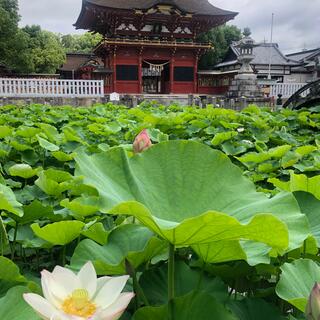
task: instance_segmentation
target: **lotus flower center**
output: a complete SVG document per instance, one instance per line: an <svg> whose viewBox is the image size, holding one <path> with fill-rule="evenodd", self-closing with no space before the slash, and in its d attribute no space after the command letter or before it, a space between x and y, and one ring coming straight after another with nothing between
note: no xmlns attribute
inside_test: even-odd
<svg viewBox="0 0 320 320"><path fill-rule="evenodd" d="M87 290L83 289L76 289L78 290L74 290L72 294L64 301L62 305L62 309L66 314L71 315L82 317L86 319L94 315L97 309L96 305L89 300L89 294Z"/></svg>

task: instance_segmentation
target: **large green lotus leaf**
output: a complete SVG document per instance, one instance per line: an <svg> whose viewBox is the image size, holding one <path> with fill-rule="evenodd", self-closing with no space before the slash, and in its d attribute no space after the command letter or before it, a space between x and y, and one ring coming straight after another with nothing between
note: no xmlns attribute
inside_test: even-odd
<svg viewBox="0 0 320 320"><path fill-rule="evenodd" d="M246 152L247 148L244 144L243 146L241 142L235 143L228 141L221 145L223 151L228 155L237 155Z"/></svg>
<svg viewBox="0 0 320 320"><path fill-rule="evenodd" d="M77 142L82 144L83 145L88 145L88 143L80 137L79 136L78 134L73 128L69 127L65 127L63 128L64 140L67 142Z"/></svg>
<svg viewBox="0 0 320 320"><path fill-rule="evenodd" d="M275 158L277 159L282 158L290 149L291 151L292 146L290 145L282 145L268 150L268 154L269 154L271 158Z"/></svg>
<svg viewBox="0 0 320 320"><path fill-rule="evenodd" d="M236 166L222 153L202 144L190 141L170 141L156 145L139 155L130 157L123 148L114 148L107 152L91 156L79 154L76 159L78 167L77 174L85 176L85 183L92 185L99 191L101 199L101 212L133 215L155 232L175 245L182 246L214 241L247 239L265 243L272 247L285 249L288 245L287 228L278 218L288 225L290 238L290 248L299 247L304 239L308 236L308 226L305 216L300 213L298 205L292 194L282 193L271 199L261 193L256 192L254 184L243 176L241 170Z"/></svg>
<svg viewBox="0 0 320 320"><path fill-rule="evenodd" d="M109 232L105 230L104 225L100 222L94 224L87 229L84 229L81 234L88 238L93 240L102 245L104 245L107 243L108 235L109 237Z"/></svg>
<svg viewBox="0 0 320 320"><path fill-rule="evenodd" d="M268 180L272 184L280 189L292 192L299 191L309 192L309 193L313 194L316 198L320 200L320 175L309 178L305 175L301 174L296 174L292 171L290 171L290 181L286 182L280 180L276 178L272 178Z"/></svg>
<svg viewBox="0 0 320 320"><path fill-rule="evenodd" d="M4 257L0 257L0 296L1 296L6 293L6 291L10 288L14 286L23 284L27 283L27 282L26 278L21 275L18 267L11 260Z"/></svg>
<svg viewBox="0 0 320 320"><path fill-rule="evenodd" d="M250 163L261 163L265 161L270 159L270 157L267 152L263 153L258 153L250 152L252 153L248 153L243 156L239 157L236 157L236 159L240 161L240 162L245 164Z"/></svg>
<svg viewBox="0 0 320 320"><path fill-rule="evenodd" d="M56 145L50 142L38 135L37 136L37 137L39 144L42 148L52 152L57 151L60 149L59 146Z"/></svg>
<svg viewBox="0 0 320 320"><path fill-rule="evenodd" d="M23 216L22 204L17 201L14 192L8 187L2 184L0 184L0 209L3 210L7 211L21 217Z"/></svg>
<svg viewBox="0 0 320 320"><path fill-rule="evenodd" d="M306 192L302 192L298 191L300 192L294 192L294 194L298 202L302 212L307 216L309 222L310 228L312 234L315 238L317 242L318 247L320 247L320 218L319 220L320 214L320 200L315 197L311 194ZM320 184L319 187L320 189Z"/></svg>
<svg viewBox="0 0 320 320"><path fill-rule="evenodd" d="M30 165L26 164L17 164L15 165L14 165L9 168L9 172L11 176L17 176L26 179L28 179L35 176L36 175L38 170L37 169L33 169Z"/></svg>
<svg viewBox="0 0 320 320"><path fill-rule="evenodd" d="M54 169L50 168L50 169L44 171L46 175L49 179L53 180L59 183L69 181L73 179L73 177L69 172L61 170Z"/></svg>
<svg viewBox="0 0 320 320"><path fill-rule="evenodd" d="M150 260L155 256L166 250L166 243L157 238L155 238L153 233L146 227L139 225L128 224L119 227L111 232L106 245L102 246L91 240L87 239L82 241L76 248L71 260L71 267L77 270L81 268L89 259L94 263L96 270L99 275L121 274L127 273L125 260L129 261L131 265L135 268L144 263Z"/></svg>
<svg viewBox="0 0 320 320"><path fill-rule="evenodd" d="M33 137L40 132L40 129L38 128L31 127L25 126L21 126L17 129L16 134L18 136L20 136L26 138L31 138Z"/></svg>
<svg viewBox="0 0 320 320"><path fill-rule="evenodd" d="M18 151L34 150L33 149L30 145L29 145L18 142L20 141L12 140L14 141L10 141L10 145L15 149Z"/></svg>
<svg viewBox="0 0 320 320"><path fill-rule="evenodd" d="M31 225L32 230L38 237L51 243L55 245L65 245L71 242L80 236L82 230L85 225L83 222L77 221L62 221L50 224L49 224L41 228L37 223Z"/></svg>
<svg viewBox="0 0 320 320"><path fill-rule="evenodd" d="M6 138L7 137L11 135L13 130L11 127L3 125L1 125L0 128L0 139Z"/></svg>
<svg viewBox="0 0 320 320"><path fill-rule="evenodd" d="M224 142L229 140L238 135L238 133L234 131L227 131L229 132L225 132L217 133L211 141L212 145L217 146Z"/></svg>
<svg viewBox="0 0 320 320"><path fill-rule="evenodd" d="M47 194L50 195L57 196L68 189L69 185L68 181L72 180L72 176L67 172L59 170L50 169L48 170L39 172L38 174L39 178L35 181L35 184L43 191Z"/></svg>
<svg viewBox="0 0 320 320"><path fill-rule="evenodd" d="M39 123L41 124L37 124L41 129L44 134L52 141L59 144L61 141L61 137L56 127L53 126L45 123Z"/></svg>
<svg viewBox="0 0 320 320"><path fill-rule="evenodd" d="M238 320L258 320L256 319L263 320L286 320L287 318L281 315L280 310L270 303L267 303L266 301L258 299L246 299L239 301L231 301L228 305L231 309L234 315L236 315Z"/></svg>
<svg viewBox="0 0 320 320"><path fill-rule="evenodd" d="M76 215L81 216L79 217L84 217L92 215L98 212L99 210L99 198L97 197L86 197L82 196L84 197L77 198L71 201L69 199L65 199L60 202L60 205L70 210Z"/></svg>
<svg viewBox="0 0 320 320"><path fill-rule="evenodd" d="M24 213L23 217L19 217L14 219L21 225L22 224L28 224L36 221L37 220L45 218L55 218L57 219L59 217L54 217L53 207L43 205L40 201L36 200L33 201L33 202L23 207L24 211Z"/></svg>
<svg viewBox="0 0 320 320"><path fill-rule="evenodd" d="M271 249L270 247L263 243L254 242L250 241L225 241L221 242L214 242L206 244L200 244L192 246L192 247L199 257L206 263L218 263L231 261L238 260L243 260L247 261L249 265L254 266L263 263L267 264L271 262L270 261L269 253Z"/></svg>
<svg viewBox="0 0 320 320"><path fill-rule="evenodd" d="M10 241L14 241L14 237L16 238L16 242L22 244L23 248L41 248L48 249L53 247L54 246L50 243L36 236L29 225L20 225L19 224L18 229L16 236L14 233L15 233L13 229L10 230L8 234Z"/></svg>
<svg viewBox="0 0 320 320"><path fill-rule="evenodd" d="M33 310L23 299L23 294L30 292L27 287L17 286L10 289L4 297L0 299L0 320L39 320L41 319Z"/></svg>
<svg viewBox="0 0 320 320"><path fill-rule="evenodd" d="M204 292L193 292L183 297L176 298L173 302L173 308L174 312L172 317L170 319L168 312L168 304L160 307L145 307L138 310L134 315L132 319L135 320L163 320L167 319L188 320L236 320L237 318L230 313L223 305L215 300L212 296Z"/></svg>
<svg viewBox="0 0 320 320"><path fill-rule="evenodd" d="M175 266L175 296L178 297L185 295L196 289L198 290L205 291L213 296L218 302L225 303L229 297L227 284L226 286L220 278L214 277L209 277L204 274L202 270L192 269L182 261L176 261ZM151 305L158 306L168 303L168 268L167 264L164 264L159 267L157 266L146 271L140 277L139 281L145 295Z"/></svg>
<svg viewBox="0 0 320 320"><path fill-rule="evenodd" d="M314 261L307 259L301 259L295 261L292 263L286 263L281 267L282 273L279 281L276 287L276 292L278 296L282 299L287 301L294 306L303 312L305 310L310 293L315 282L320 282L320 267Z"/></svg>
<svg viewBox="0 0 320 320"><path fill-rule="evenodd" d="M301 160L301 155L298 154L294 152L290 151L281 159L281 167L285 169L293 166L298 162Z"/></svg>
<svg viewBox="0 0 320 320"><path fill-rule="evenodd" d="M307 146L301 146L296 149L295 152L300 155L303 156L307 155L319 149L315 146L309 145L305 145Z"/></svg>
<svg viewBox="0 0 320 320"><path fill-rule="evenodd" d="M266 152L256 153L248 153L240 157L236 158L241 162L245 164L254 163L260 163L266 161L270 159L278 159L283 157L292 147L289 145L283 145L278 147L270 149Z"/></svg>
<svg viewBox="0 0 320 320"><path fill-rule="evenodd" d="M73 154L68 154L62 151L56 151L51 153L53 157L57 159L58 161L63 162L67 162L73 160Z"/></svg>

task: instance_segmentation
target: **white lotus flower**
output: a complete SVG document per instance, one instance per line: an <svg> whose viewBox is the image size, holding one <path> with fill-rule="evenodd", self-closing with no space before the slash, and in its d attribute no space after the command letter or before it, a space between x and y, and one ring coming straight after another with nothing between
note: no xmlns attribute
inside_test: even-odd
<svg viewBox="0 0 320 320"><path fill-rule="evenodd" d="M52 273L45 270L41 273L42 288L44 297L32 293L24 294L24 299L37 313L43 320L118 320L134 296L132 292L121 293L129 277L130 276L112 277L103 277L98 279L92 262L88 262L82 268L77 275L70 270L59 266L55 267Z"/></svg>

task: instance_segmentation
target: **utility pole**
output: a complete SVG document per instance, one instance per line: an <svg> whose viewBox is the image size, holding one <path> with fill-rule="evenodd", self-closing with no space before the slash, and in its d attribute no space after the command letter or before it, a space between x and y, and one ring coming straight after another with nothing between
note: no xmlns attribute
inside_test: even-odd
<svg viewBox="0 0 320 320"><path fill-rule="evenodd" d="M272 57L273 35L274 18L274 13L272 13L271 30L270 44L269 55L269 65L268 80L271 80L271 71Z"/></svg>

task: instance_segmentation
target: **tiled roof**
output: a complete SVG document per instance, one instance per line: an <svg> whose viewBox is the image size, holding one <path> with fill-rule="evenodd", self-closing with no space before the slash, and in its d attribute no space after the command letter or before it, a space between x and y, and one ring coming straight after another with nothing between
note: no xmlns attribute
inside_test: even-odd
<svg viewBox="0 0 320 320"><path fill-rule="evenodd" d="M209 1L205 0L166 0L162 1L156 0L134 0L136 1L128 0L84 0L84 2L90 3L96 5L105 7L123 9L148 9L156 5L161 4L173 5L185 12L203 15L230 15L234 16L237 14L235 12L227 11L216 7L212 5Z"/></svg>
<svg viewBox="0 0 320 320"><path fill-rule="evenodd" d="M89 61L93 59L96 60L103 66L101 59L96 57L91 54L75 53L70 53L72 54L67 54L65 63L62 66L59 70L64 71L74 71L78 70L78 69Z"/></svg>
<svg viewBox="0 0 320 320"><path fill-rule="evenodd" d="M311 59L316 55L320 55L320 48L316 48L318 49L306 50L305 50L298 52L285 55L291 59L292 59L303 62L307 60Z"/></svg>
<svg viewBox="0 0 320 320"><path fill-rule="evenodd" d="M255 56L251 64L254 65L268 65L270 62L270 55L271 57L271 65L287 65L294 66L299 64L299 62L285 56L280 50L276 43L261 43L253 48L253 55ZM234 52L235 58L233 61L222 62L215 67L221 67L230 65L238 63L236 58L240 55L238 47L237 49L236 43L231 45L231 50Z"/></svg>

